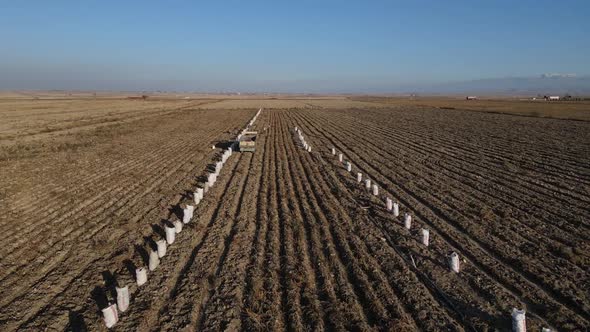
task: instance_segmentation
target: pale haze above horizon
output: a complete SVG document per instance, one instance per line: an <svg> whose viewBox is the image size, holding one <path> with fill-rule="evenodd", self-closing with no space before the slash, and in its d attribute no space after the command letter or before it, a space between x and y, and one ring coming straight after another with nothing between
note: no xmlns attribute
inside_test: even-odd
<svg viewBox="0 0 590 332"><path fill-rule="evenodd" d="M331 92L400 92L415 89L448 91L448 84L484 80L491 91L495 87L489 79L500 79L497 84L532 84L530 78L552 82L546 91L562 84L565 90L590 91L590 46L588 42L590 2L586 1L305 1L289 2L265 1L174 1L164 2L126 1L4 1L0 3L0 90L48 89L152 91Z"/></svg>

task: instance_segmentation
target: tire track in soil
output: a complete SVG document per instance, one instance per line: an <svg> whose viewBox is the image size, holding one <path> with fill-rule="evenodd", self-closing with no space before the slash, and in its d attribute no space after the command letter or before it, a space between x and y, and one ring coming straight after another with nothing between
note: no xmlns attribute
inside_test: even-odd
<svg viewBox="0 0 590 332"><path fill-rule="evenodd" d="M272 147L277 145L276 136L276 120L272 115L265 111L269 119L270 130L267 139L268 144L265 148L268 155L265 169L269 171L264 176L265 180L262 185L262 190L257 194L264 196L258 209L257 222L254 238L254 243L246 279L246 298L242 312L241 325L247 330L261 331L268 330L284 330L285 326L283 311L281 307L283 299L279 276L281 270L279 237L276 203L276 191L277 157L276 152Z"/></svg>
<svg viewBox="0 0 590 332"><path fill-rule="evenodd" d="M355 286L355 292L359 294L359 299L366 303L365 308L371 308L373 311L365 309L368 322L372 325L379 323L382 324L391 320L382 300L374 296L376 294L383 294L383 297L393 298L393 294L387 288L376 291L373 287L379 287L379 284L375 285L371 284L368 280L367 271L368 270L355 254L355 250L351 249L351 244L347 242L343 233L338 227L330 227L331 236L336 240L334 244L338 252L343 252L342 256L348 258L343 261L348 269L349 279L352 279L351 285ZM337 210L331 209L329 204L324 204L325 198L332 198L326 195L326 191L320 193L317 189L313 191L319 194L316 199L324 214L340 220L347 218ZM301 147L296 147L299 151L291 151L291 156L301 156ZM393 306L391 311L398 317L400 316L400 311L398 307ZM307 175L308 181L316 181L309 175ZM375 279L379 280L381 276L371 276ZM308 158L300 158L307 165L309 164L303 160ZM287 126L287 129L295 125ZM308 155L304 151L302 155ZM294 143L290 142L289 147ZM362 288L365 292L360 292ZM356 248L358 251L363 249ZM296 139L292 138L293 142Z"/></svg>
<svg viewBox="0 0 590 332"><path fill-rule="evenodd" d="M511 293L515 296L531 306L532 305L530 301L523 300L523 299L515 294L527 294L531 295L538 292L532 291L534 292L523 292L516 289L514 284L519 284L524 287L527 284L526 278L522 281L515 283L508 283L505 281L508 276L505 274L502 276L497 275L498 269L492 269L485 267L487 265L481 265L482 263L477 261L474 256L469 253L478 250L482 249L476 245L473 250L467 251L461 246L451 238L445 232L441 232L441 229L432 225L434 224L428 224L432 227L446 239L444 240L450 243L452 247L459 248L464 252L472 263L476 263L477 267L491 276L497 276L492 278L500 283L505 290ZM402 203L408 206L417 206L417 204L415 203L408 204L408 201L401 199ZM427 220L422 213L416 212L420 220ZM401 192L407 194L406 189L403 189L403 187L399 187L395 192L402 190ZM396 184L396 186L400 185L394 181L390 178L386 177L387 181L391 181L390 183ZM334 145L339 146L334 141L327 137L325 138ZM421 205L425 207L429 206L426 201L422 201ZM317 131L322 134L315 134L318 135L325 135L326 131ZM361 158L361 162L366 165L367 161ZM443 212L439 210L437 215L436 213L432 216L438 215L440 218L440 212ZM366 169L360 168L365 173L363 174L367 174ZM380 174L380 177L384 176L378 171L374 173ZM431 211L426 210L430 214L436 211L430 210ZM350 151L345 153L350 156L351 155ZM411 195L410 196L411 200L416 198ZM313 126L312 122L309 122L309 125ZM380 186L383 184L383 180L381 180ZM542 288L538 290L547 291ZM427 209L431 209L434 207L430 207ZM512 268L508 268L508 270L512 270ZM532 283L529 279L528 283ZM558 313L557 317L559 320L559 315ZM356 156L356 153L351 154ZM539 294L534 295L539 297ZM560 310L558 304L557 308ZM369 166L362 166L365 167L371 167ZM436 220L435 218L430 220ZM492 256L489 254L488 252L488 256ZM534 286L534 283L530 284ZM530 307L528 311L531 311ZM318 121L314 121L314 123ZM505 270L505 268L502 269Z"/></svg>

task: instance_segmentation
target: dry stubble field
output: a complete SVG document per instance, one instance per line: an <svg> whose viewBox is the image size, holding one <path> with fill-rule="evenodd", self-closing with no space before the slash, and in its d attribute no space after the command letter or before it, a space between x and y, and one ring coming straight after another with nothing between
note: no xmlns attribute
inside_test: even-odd
<svg viewBox="0 0 590 332"><path fill-rule="evenodd" d="M258 109L214 109L210 101L182 101L76 100L68 101L1 101L2 129L0 133L0 226L5 238L0 257L0 327L4 330L106 330L99 310L115 298L115 284L130 286L131 304L113 330L398 330L509 330L511 308L526 308L528 329L539 330L542 326L574 331L586 330L590 323L590 122L436 109L428 106L402 105L343 107L342 102L319 101L263 111L254 126L261 132L256 153L235 153L226 163L218 181L195 210L195 219L186 225L156 270L149 273L149 282L138 288L134 282L134 268L146 265L146 250L161 236L165 222L182 217L181 205L190 201L194 188L202 185L206 169L221 149L211 150L212 143L222 146L245 126ZM385 209L384 199L389 196L414 218L411 231ZM357 171L380 186L379 196L370 195L356 180ZM453 250L461 256L461 273L450 273L446 257ZM292 130L300 127L313 152L303 152ZM333 147L353 165L351 175L329 150ZM420 228L430 229L431 243L428 248L420 244Z"/></svg>

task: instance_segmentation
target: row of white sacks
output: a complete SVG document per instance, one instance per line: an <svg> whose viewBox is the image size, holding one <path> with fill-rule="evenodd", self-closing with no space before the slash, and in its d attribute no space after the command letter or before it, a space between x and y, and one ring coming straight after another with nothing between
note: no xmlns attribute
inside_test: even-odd
<svg viewBox="0 0 590 332"><path fill-rule="evenodd" d="M248 131L249 131L250 127L252 127L260 114L262 112L262 108L259 109L259 110L254 116L248 123L246 127L247 128L244 128L236 138L232 146L232 147L236 148L235 147L238 143L239 145L239 141L244 134Z"/></svg>
<svg viewBox="0 0 590 332"><path fill-rule="evenodd" d="M148 268L140 267L135 270L137 286L141 287L148 282L148 271L154 271L160 265L160 259L166 255L167 250L167 246L173 244L176 238L176 234L180 233L183 228L183 224L189 223L192 219L195 205L187 205L183 210L183 218L182 222L177 220L164 227L165 233L165 239L156 240L156 249L150 251L148 261ZM117 303L109 305L107 308L102 309L104 320L108 329L112 327L118 322L118 315L117 310L124 312L129 308L129 291L128 286L120 288L116 286L117 296ZM198 194L195 193L195 202L200 201ZM198 188L197 191L203 193L202 188Z"/></svg>
<svg viewBox="0 0 590 332"><path fill-rule="evenodd" d="M386 196L385 200L386 210L392 213L395 218L399 217L400 211L399 204L395 202L390 198ZM369 179L364 180L365 189L372 193L375 196L379 196L379 189L378 185L374 183ZM422 237L421 241L423 245L428 246L430 238L430 233L428 229L421 228ZM412 224L412 216L408 213L404 213L404 227L410 231ZM347 171L352 173L352 165L350 161L347 161L345 165ZM357 183L363 183L363 177L362 173L358 172L357 174ZM339 152L338 157L339 162L343 163L343 154ZM459 272L458 259L458 254L457 256L457 264L456 269L451 269L455 272ZM333 155L336 155L336 149L332 147L331 151ZM453 254L457 255L454 253L450 256L454 257Z"/></svg>
<svg viewBox="0 0 590 332"><path fill-rule="evenodd" d="M254 126L253 125L254 123L262 111L262 108L260 108L253 118L250 121L248 125L248 127Z"/></svg>
<svg viewBox="0 0 590 332"><path fill-rule="evenodd" d="M164 227L165 233L165 239L156 240L156 249L150 251L148 261L148 268L142 267L136 269L136 284L140 287L146 283L148 279L148 271L154 271L160 265L160 259L166 255L167 247L175 242L176 236L183 230L183 224L188 224L193 218L195 208L201 201L204 197L204 195L215 184L224 164L225 164L233 152L233 148L229 147L222 155L220 161L216 162L214 172L208 174L207 180L203 187L197 187L193 194L193 204L186 204L183 210L183 216L182 221L176 220ZM118 311L125 312L129 307L129 286L116 287L117 299L117 303L111 304L102 310L104 320L107 328L113 327L118 321ZM242 130L241 134L237 136L237 141L249 127L253 125L262 109L260 109L249 123L246 129Z"/></svg>
<svg viewBox="0 0 590 332"><path fill-rule="evenodd" d="M221 170L223 165L232 154L232 149L231 147L222 154L222 160L216 163L215 172L209 174L207 181L202 188L197 188L193 194L193 203L184 205L182 221L176 220L171 223L164 226L165 238L156 241L156 249L150 251L148 261L148 268L142 267L136 269L136 284L140 287L147 283L148 277L148 269L150 272L157 269L160 264L160 260L166 255L168 246L173 244L176 239L176 235L182 232L183 228L183 224L188 224L193 218L194 210L203 198L205 193L214 185ZM128 286L116 288L117 294L117 303L102 309L104 320L108 329L112 327L118 322L118 315L117 311L125 312L129 306L129 291Z"/></svg>
<svg viewBox="0 0 590 332"><path fill-rule="evenodd" d="M526 332L526 311L514 308L511 314L512 316L512 330L516 332ZM459 256L456 252L452 252L449 257L449 266L451 271L458 274L460 270L460 261ZM393 216L397 218L400 214L399 209L399 204L395 202L389 197L385 197L385 204L386 210L392 212ZM372 193L375 196L379 196L379 187L369 179L365 179L364 183L365 189ZM426 246L429 246L430 234L429 229L421 228L421 243ZM404 213L404 227L410 231L412 224L412 216L408 213ZM331 148L332 155L337 156L340 163L343 163L343 153L337 153L335 148ZM350 161L346 161L345 167L348 172L352 172L352 165ZM357 172L357 183L363 183L362 173ZM541 332L551 332L551 329L543 328Z"/></svg>
<svg viewBox="0 0 590 332"><path fill-rule="evenodd" d="M310 152L311 152L311 147L306 141L300 128L296 127L294 127L295 133L297 133L298 137L299 140L303 147L305 151Z"/></svg>

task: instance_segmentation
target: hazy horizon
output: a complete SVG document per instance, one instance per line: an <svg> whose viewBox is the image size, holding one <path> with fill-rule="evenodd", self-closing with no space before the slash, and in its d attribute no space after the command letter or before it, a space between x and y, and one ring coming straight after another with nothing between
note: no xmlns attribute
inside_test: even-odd
<svg viewBox="0 0 590 332"><path fill-rule="evenodd" d="M496 1L491 3L420 1L410 2L371 1L353 4L331 1L314 2L306 1L290 4L260 1L198 4L186 1L174 1L165 6L150 5L143 2L90 1L85 3L57 1L37 3L5 3L0 5L0 38L4 43L0 65L0 90L203 91L321 93L395 93L417 91L455 91L464 81L489 86L491 91L521 91L559 90L586 93L590 90L587 77L590 72L590 45L584 42L590 27L585 15L590 4L583 1L563 1L558 3L546 1ZM485 80L495 80L499 86L481 84Z"/></svg>

